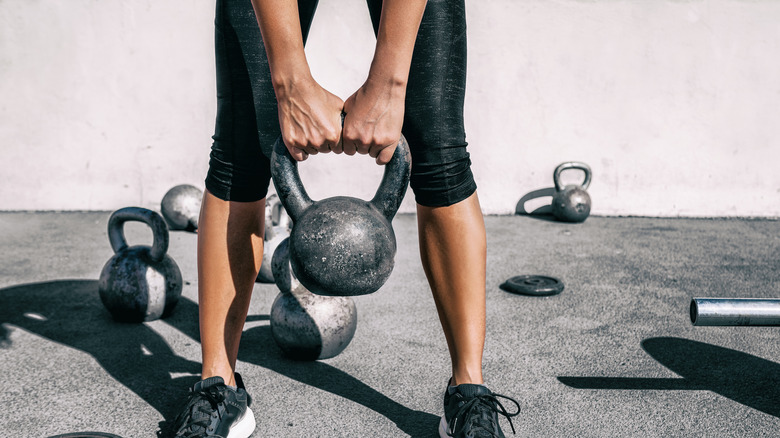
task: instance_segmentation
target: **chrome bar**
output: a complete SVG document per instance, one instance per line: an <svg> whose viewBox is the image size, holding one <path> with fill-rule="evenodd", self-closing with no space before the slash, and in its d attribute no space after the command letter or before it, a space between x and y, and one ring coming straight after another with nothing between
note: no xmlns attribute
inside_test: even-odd
<svg viewBox="0 0 780 438"><path fill-rule="evenodd" d="M780 299L727 298L693 298L690 307L690 318L694 326L780 326Z"/></svg>

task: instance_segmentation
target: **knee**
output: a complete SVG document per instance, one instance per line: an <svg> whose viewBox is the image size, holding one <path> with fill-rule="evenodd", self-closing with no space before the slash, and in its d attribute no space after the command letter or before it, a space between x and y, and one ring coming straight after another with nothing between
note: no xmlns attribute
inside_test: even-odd
<svg viewBox="0 0 780 438"><path fill-rule="evenodd" d="M253 202L264 198L267 194L271 178L269 161L263 154L256 154L251 157L245 157L239 159L221 154L215 142L215 146L212 151L205 183L206 188L216 197L224 201Z"/></svg>
<svg viewBox="0 0 780 438"><path fill-rule="evenodd" d="M449 206L465 200L475 192L477 187L471 169L471 161L465 145L461 146L438 148L430 152L413 156L413 164L410 185L415 194L416 202L421 205L431 207Z"/></svg>

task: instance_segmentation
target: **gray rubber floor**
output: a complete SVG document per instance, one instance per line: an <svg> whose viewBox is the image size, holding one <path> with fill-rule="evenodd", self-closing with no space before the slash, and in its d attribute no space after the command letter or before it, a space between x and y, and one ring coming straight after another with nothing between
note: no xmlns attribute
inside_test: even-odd
<svg viewBox="0 0 780 438"><path fill-rule="evenodd" d="M517 398L523 411L513 420L518 436L551 437L777 436L780 432L780 348L777 327L692 327L688 310L691 297L780 297L780 222L769 220L711 220L590 217L584 224L572 225L526 216L486 217L488 233L488 332L484 361L486 383L496 392ZM198 339L194 233L172 232L169 253L180 266L185 282L183 297L171 318L138 325L114 323L97 297L97 279L104 263L113 255L106 236L107 212L87 213L0 213L0 381L3 393L0 437L44 437L71 432L102 431L128 438L152 436L174 418L188 388L198 378L200 351ZM357 333L348 348L336 358L314 363L286 360L270 335L268 313L277 291L275 285L257 284L237 365L253 398L258 425L254 437L435 437L450 362L419 259L414 215L395 219L399 247L394 274L380 292L355 299L359 315ZM560 295L540 298L508 294L497 287L507 278L521 274L551 275L562 279L567 289ZM130 244L149 243L152 235L142 225L129 223L126 230ZM510 437L509 423L501 422Z"/></svg>

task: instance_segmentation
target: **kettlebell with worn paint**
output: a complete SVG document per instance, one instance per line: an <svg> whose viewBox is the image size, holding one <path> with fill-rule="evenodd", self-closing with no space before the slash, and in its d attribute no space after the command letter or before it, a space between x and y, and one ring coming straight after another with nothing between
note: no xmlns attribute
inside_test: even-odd
<svg viewBox="0 0 780 438"><path fill-rule="evenodd" d="M331 358L341 353L351 341L356 331L357 319L357 309L351 297L314 295L298 282L291 270L289 259L289 239L284 239L277 247L273 255L272 262L273 275L280 290L272 305L270 313L270 324L272 335L276 343L288 357L298 360L314 360Z"/></svg>
<svg viewBox="0 0 780 438"><path fill-rule="evenodd" d="M314 202L308 196L301 181L295 161L289 153L281 138L275 143L272 159L272 175L278 196L294 224L290 236L290 260L293 272L300 282L312 293L333 296L353 296L374 293L384 284L392 271L396 252L396 240L391 222L403 199L407 188L411 171L411 156L407 142L402 136L389 163L385 165L384 176L372 201L343 196L333 197Z"/></svg>
<svg viewBox="0 0 780 438"><path fill-rule="evenodd" d="M203 194L201 190L191 185L183 184L174 187L165 194L161 202L161 212L167 223L170 230L175 230L196 231L198 227L198 223Z"/></svg>
<svg viewBox="0 0 780 438"><path fill-rule="evenodd" d="M556 191L553 196L552 205L552 213L558 220L568 222L582 222L586 220L589 215L591 208L591 200L589 195L586 190L591 182L592 173L590 168L587 164L579 162L565 162L556 167L553 177ZM584 171L585 175L582 185L569 185L563 186L560 179L561 173L567 169L579 169Z"/></svg>
<svg viewBox="0 0 780 438"><path fill-rule="evenodd" d="M138 207L127 207L113 212L108 223L108 237L115 254L103 267L98 284L100 299L115 320L126 322L145 322L168 316L176 305L182 293L182 277L178 265L167 253L169 241L169 233L164 219L154 211ZM146 223L152 230L153 246L140 245L129 247L125 238L123 225L130 220Z"/></svg>

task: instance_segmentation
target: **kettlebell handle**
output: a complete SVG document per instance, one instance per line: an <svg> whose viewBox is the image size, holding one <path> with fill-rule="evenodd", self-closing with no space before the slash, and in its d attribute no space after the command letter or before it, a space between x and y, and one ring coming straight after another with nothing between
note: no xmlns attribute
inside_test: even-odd
<svg viewBox="0 0 780 438"><path fill-rule="evenodd" d="M128 248L128 244L124 235L124 223L130 221L136 221L145 223L151 228L153 236L153 244L150 251L150 257L155 261L161 261L164 257L167 251L169 244L169 234L167 226L163 218L157 213L151 210L139 207L125 207L114 212L111 216L108 222L108 235L111 246L116 254Z"/></svg>
<svg viewBox="0 0 780 438"><path fill-rule="evenodd" d="M560 180L561 173L565 170L570 169L579 169L584 171L585 175L584 181L580 186L583 190L587 189L590 185L592 174L591 168L587 164L580 162L565 162L556 167L553 177L556 191L562 191L564 188Z"/></svg>
<svg viewBox="0 0 780 438"><path fill-rule="evenodd" d="M314 203L305 191L297 167L297 163L290 154L280 135L274 146L271 162L273 180L278 195L293 222L297 221L301 213ZM388 221L392 220L401 204L408 186L411 170L411 155L407 141L402 135L391 159L385 166L384 175L375 195L370 202L379 210Z"/></svg>

